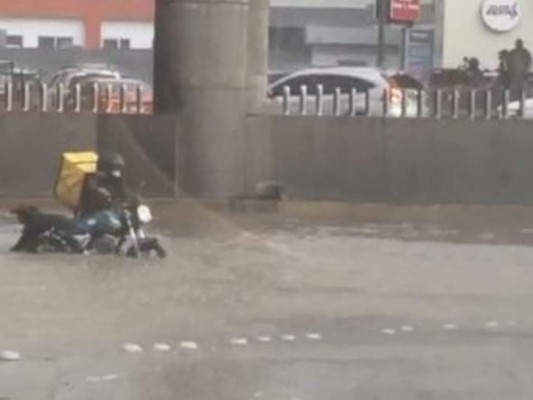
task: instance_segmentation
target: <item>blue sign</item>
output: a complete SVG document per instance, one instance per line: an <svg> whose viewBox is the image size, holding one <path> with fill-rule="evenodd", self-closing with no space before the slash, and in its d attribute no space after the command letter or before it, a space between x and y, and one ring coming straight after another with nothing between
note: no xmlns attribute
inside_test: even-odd
<svg viewBox="0 0 533 400"><path fill-rule="evenodd" d="M432 30L414 29L410 29L407 34L405 46L405 69L411 74L421 80L426 81L430 78L433 67L434 49L434 33Z"/></svg>

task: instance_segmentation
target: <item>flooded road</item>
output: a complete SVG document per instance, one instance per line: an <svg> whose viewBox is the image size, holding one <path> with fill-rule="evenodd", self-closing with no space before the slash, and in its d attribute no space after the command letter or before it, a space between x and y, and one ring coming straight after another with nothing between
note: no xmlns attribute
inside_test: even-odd
<svg viewBox="0 0 533 400"><path fill-rule="evenodd" d="M10 255L6 250L15 241L17 229L9 219L0 224L0 350L13 350L22 354L19 362L0 362L0 398L19 399L176 399L310 399L473 399L530 398L533 392L529 377L533 371L533 248L529 245L533 232L523 225L504 232L487 225L468 230L435 224L375 222L315 221L267 215L210 214L196 225L163 218L156 227L171 255L164 261L139 261L110 257Z"/></svg>

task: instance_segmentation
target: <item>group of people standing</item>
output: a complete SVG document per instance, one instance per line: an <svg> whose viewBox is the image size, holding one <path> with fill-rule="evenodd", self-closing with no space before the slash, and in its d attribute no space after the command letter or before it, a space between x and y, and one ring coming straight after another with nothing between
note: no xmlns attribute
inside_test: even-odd
<svg viewBox="0 0 533 400"><path fill-rule="evenodd" d="M498 71L499 77L499 85L510 91L511 100L517 100L523 91L527 89L527 85L528 75L532 66L532 56L525 46L522 38L515 41L515 47L510 50L501 50L499 53L499 67Z"/></svg>

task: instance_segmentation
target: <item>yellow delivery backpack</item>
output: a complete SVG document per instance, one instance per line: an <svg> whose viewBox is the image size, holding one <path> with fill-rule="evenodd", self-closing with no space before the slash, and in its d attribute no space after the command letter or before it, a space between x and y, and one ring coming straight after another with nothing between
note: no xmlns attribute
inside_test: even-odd
<svg viewBox="0 0 533 400"><path fill-rule="evenodd" d="M66 152L62 154L60 167L55 190L55 194L61 203L72 210L77 210L86 176L96 172L97 168L98 155L94 152L90 151L84 152Z"/></svg>

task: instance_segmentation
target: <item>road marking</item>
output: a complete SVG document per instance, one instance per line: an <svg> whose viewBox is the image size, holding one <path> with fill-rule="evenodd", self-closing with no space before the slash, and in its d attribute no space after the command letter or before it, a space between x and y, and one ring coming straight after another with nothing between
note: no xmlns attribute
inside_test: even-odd
<svg viewBox="0 0 533 400"><path fill-rule="evenodd" d="M87 381L96 383L97 382L106 382L115 380L119 378L120 376L117 374L108 374L110 375L100 376L102 377L91 376L87 378Z"/></svg>
<svg viewBox="0 0 533 400"><path fill-rule="evenodd" d="M480 237L481 239L487 241L491 241L496 239L496 235L492 233L484 233L480 235Z"/></svg>
<svg viewBox="0 0 533 400"><path fill-rule="evenodd" d="M317 333L309 333L305 336L310 340L321 340L323 336Z"/></svg>
<svg viewBox="0 0 533 400"><path fill-rule="evenodd" d="M182 341L179 346L181 347L179 348L190 350L195 350L199 348L199 346L196 342L190 341Z"/></svg>
<svg viewBox="0 0 533 400"><path fill-rule="evenodd" d="M394 335L396 334L396 330L392 329L384 329L380 332L383 334L390 335Z"/></svg>
<svg viewBox="0 0 533 400"><path fill-rule="evenodd" d="M403 326L402 328L401 326L401 331L404 332L408 333L413 332L414 332L415 329L413 327L409 326Z"/></svg>
<svg viewBox="0 0 533 400"><path fill-rule="evenodd" d="M248 344L248 340L245 338L235 338L230 340L233 345L246 345Z"/></svg>
<svg viewBox="0 0 533 400"><path fill-rule="evenodd" d="M257 336L257 341L264 343L267 343L272 341L272 338L269 336L259 336L258 338Z"/></svg>
<svg viewBox="0 0 533 400"><path fill-rule="evenodd" d="M169 344L165 343L156 343L153 345L153 349L157 351L163 352L167 352L171 350L171 346Z"/></svg>
<svg viewBox="0 0 533 400"><path fill-rule="evenodd" d="M284 341L289 341L291 342L296 340L296 336L294 335L288 334L284 334L286 335L282 335L281 338Z"/></svg>
<svg viewBox="0 0 533 400"><path fill-rule="evenodd" d="M499 322L495 321L488 321L490 322L486 322L485 325L488 328L495 328L499 326L500 324Z"/></svg>
<svg viewBox="0 0 533 400"><path fill-rule="evenodd" d="M143 352L143 348L139 345L134 343L128 343L124 345L123 344L123 349L128 352L131 353L141 353Z"/></svg>
<svg viewBox="0 0 533 400"><path fill-rule="evenodd" d="M21 357L20 353L17 352L12 350L5 350L7 351L2 351L0 354L0 361L6 361L10 362L14 361L18 361L22 358Z"/></svg>
<svg viewBox="0 0 533 400"><path fill-rule="evenodd" d="M458 327L454 324L449 323L447 324L443 324L442 327L443 329L448 330L456 330L457 328Z"/></svg>

